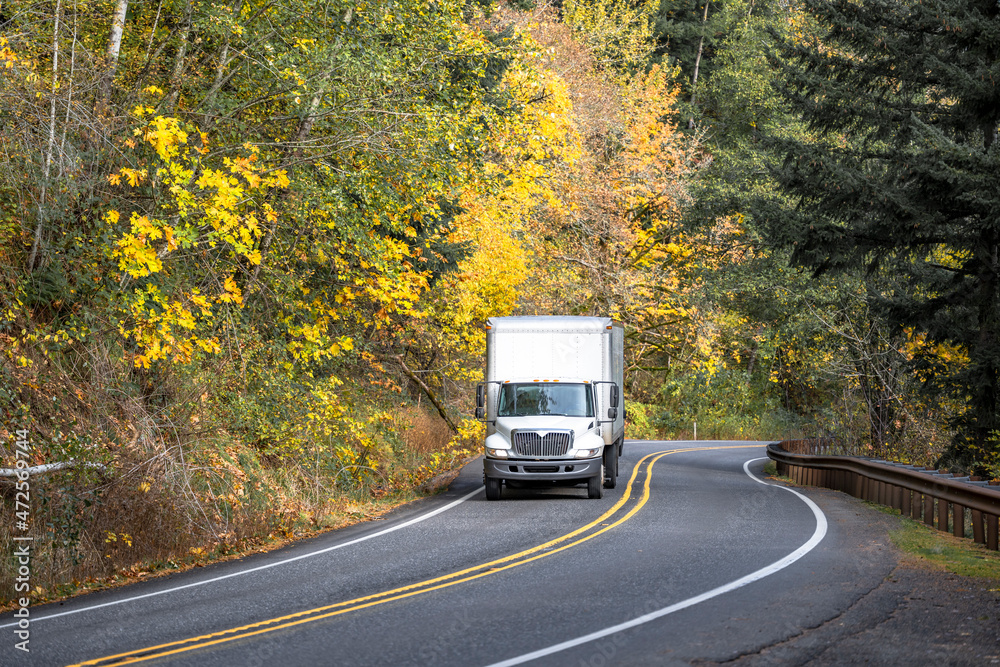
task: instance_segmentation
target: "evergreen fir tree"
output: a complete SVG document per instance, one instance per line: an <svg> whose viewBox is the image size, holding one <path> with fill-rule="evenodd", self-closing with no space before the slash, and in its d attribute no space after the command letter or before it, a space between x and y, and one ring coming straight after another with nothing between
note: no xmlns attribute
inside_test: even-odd
<svg viewBox="0 0 1000 667"><path fill-rule="evenodd" d="M695 79L703 82L711 71L712 61L718 40L722 35L721 17L724 4L723 0L661 0L655 19L654 29L661 57L680 67L682 73L680 79L685 98L689 100L696 87ZM695 78L696 68L699 74Z"/></svg>
<svg viewBox="0 0 1000 667"><path fill-rule="evenodd" d="M772 61L782 70L783 93L808 123L816 138L774 140L787 157L774 175L798 205L793 211L772 209L768 221L773 238L794 248L793 261L819 272L859 268L896 277L896 288L878 295L882 311L893 325L909 328L927 341L915 362L928 387L959 406L954 424L958 433L942 464L975 469L1000 456L1000 221L1000 147L996 142L1000 111L1000 4L995 0L804 0L804 5L823 29L821 38L799 35L784 42Z"/></svg>

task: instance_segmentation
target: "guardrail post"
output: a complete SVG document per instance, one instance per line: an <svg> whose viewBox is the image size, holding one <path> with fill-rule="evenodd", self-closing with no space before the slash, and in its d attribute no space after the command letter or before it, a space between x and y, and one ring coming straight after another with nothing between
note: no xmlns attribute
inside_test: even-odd
<svg viewBox="0 0 1000 667"><path fill-rule="evenodd" d="M861 474L854 472L853 475L853 488L854 492L852 495L856 498L861 498L863 491L863 477Z"/></svg>
<svg viewBox="0 0 1000 667"><path fill-rule="evenodd" d="M912 510L911 505L911 498L912 494L911 490L901 487L900 486L901 496L901 503L900 505L901 515L905 517L911 515Z"/></svg>
<svg viewBox="0 0 1000 667"><path fill-rule="evenodd" d="M981 544L985 544L986 541L984 531L983 513L978 510L971 510L971 519L973 526L973 539L975 543Z"/></svg>
<svg viewBox="0 0 1000 667"><path fill-rule="evenodd" d="M942 499L938 499L938 530L945 532L949 532L949 503Z"/></svg>
<svg viewBox="0 0 1000 667"><path fill-rule="evenodd" d="M964 537L964 529L965 507L957 504L952 504L953 518L953 535L956 537Z"/></svg>
<svg viewBox="0 0 1000 667"><path fill-rule="evenodd" d="M911 518L916 521L921 520L922 497L920 493L914 490L913 495L911 511Z"/></svg>
<svg viewBox="0 0 1000 667"><path fill-rule="evenodd" d="M985 514L986 524L986 547L994 551L998 550L998 528L998 517L993 515Z"/></svg>
<svg viewBox="0 0 1000 667"><path fill-rule="evenodd" d="M934 523L934 499L931 495L924 494L923 499L923 520L926 525L933 527Z"/></svg>

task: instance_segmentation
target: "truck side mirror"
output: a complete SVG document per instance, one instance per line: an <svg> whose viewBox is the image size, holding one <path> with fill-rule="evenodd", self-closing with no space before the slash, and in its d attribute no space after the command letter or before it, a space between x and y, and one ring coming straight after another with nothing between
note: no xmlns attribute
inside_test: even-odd
<svg viewBox="0 0 1000 667"><path fill-rule="evenodd" d="M619 404L619 390L617 384L612 384L610 388L610 394L609 405L616 409Z"/></svg>
<svg viewBox="0 0 1000 667"><path fill-rule="evenodd" d="M618 410L617 412L617 407L608 407L608 418L613 420L617 418Z"/></svg>
<svg viewBox="0 0 1000 667"><path fill-rule="evenodd" d="M475 411L475 418L478 420L483 420L484 418L484 411L483 407L477 407Z"/></svg>
<svg viewBox="0 0 1000 667"><path fill-rule="evenodd" d="M476 396L477 418L480 418L478 414L478 410L484 407L484 385L481 383L477 385Z"/></svg>

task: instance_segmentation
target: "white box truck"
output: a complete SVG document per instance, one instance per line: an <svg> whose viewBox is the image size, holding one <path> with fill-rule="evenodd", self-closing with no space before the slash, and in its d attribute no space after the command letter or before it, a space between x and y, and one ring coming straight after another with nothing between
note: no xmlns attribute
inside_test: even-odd
<svg viewBox="0 0 1000 667"><path fill-rule="evenodd" d="M610 318L563 316L539 317L496 317L486 320L486 378L477 388L477 418L486 421L484 476L487 499L500 499L504 483L545 482L587 483L588 498L602 498L604 488L615 488L624 437L623 370L624 333L622 325Z"/></svg>

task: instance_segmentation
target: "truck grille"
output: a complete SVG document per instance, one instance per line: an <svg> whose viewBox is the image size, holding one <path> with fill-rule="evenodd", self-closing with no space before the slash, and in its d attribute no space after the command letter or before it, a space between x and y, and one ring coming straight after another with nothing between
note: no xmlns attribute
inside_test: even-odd
<svg viewBox="0 0 1000 667"><path fill-rule="evenodd" d="M562 432L551 432L543 434L532 431L514 431L512 435L513 447L518 456L535 458L542 457L558 457L565 456L569 449L572 439L572 433L568 431Z"/></svg>

